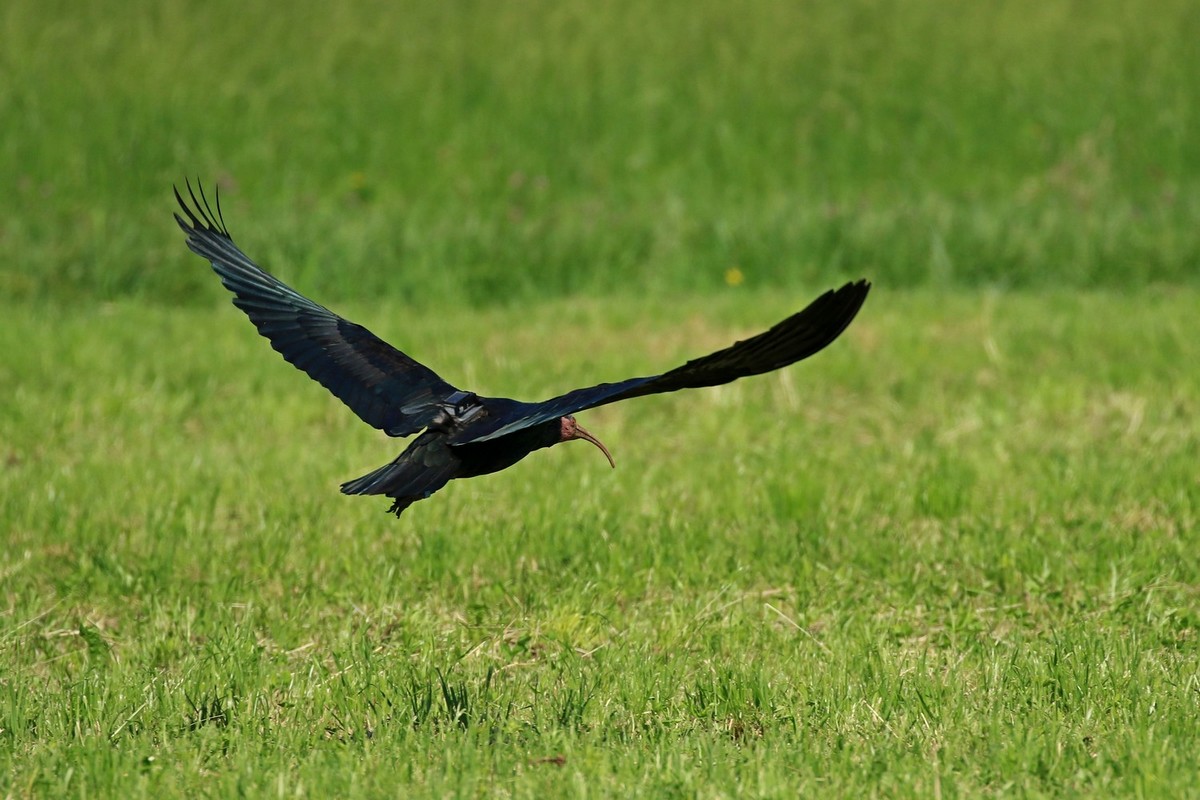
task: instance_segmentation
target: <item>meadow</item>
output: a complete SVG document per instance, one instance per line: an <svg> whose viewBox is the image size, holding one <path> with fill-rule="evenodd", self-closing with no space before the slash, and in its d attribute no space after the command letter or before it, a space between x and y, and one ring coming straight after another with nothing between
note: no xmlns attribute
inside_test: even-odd
<svg viewBox="0 0 1200 800"><path fill-rule="evenodd" d="M958 14L931 0L829 4L448 3L296 5L289 13L233 2L50 5L14 0L0 17L0 413L0 797L1197 796L1194 752L1200 751L1200 317L1200 137L1195 136L1200 15L1191 3L999 3ZM342 497L336 486L392 458L403 444L370 429L261 340L174 227L169 186L191 175L220 186L226 222L245 250L293 284L472 390L533 400L587 383L655 372L764 328L843 280L865 276L876 284L858 320L829 350L794 368L714 389L630 401L581 416L615 453L616 471L585 443L553 448L497 475L455 483L395 520L382 499Z"/></svg>
<svg viewBox="0 0 1200 800"><path fill-rule="evenodd" d="M270 351L233 309L184 311L123 304L87 313L12 310L2 338L16 392L6 405L0 516L5 522L2 739L8 795L497 795L777 796L799 791L923 796L1102 793L1177 796L1194 787L1194 746L1200 739L1196 547L1200 374L1178 368L1200 357L1195 290L1147 293L1132 312L1127 298L1106 293L1031 295L880 293L831 351L792 370L710 391L634 401L586 414L586 423L614 449L616 471L588 445L556 447L496 476L456 483L394 520L384 500L340 497L336 484L392 457L398 444L369 429ZM644 372L753 329L796 305L779 296L733 291L662 311L653 300L564 301L449 320L435 312L388 321L380 305L345 310L468 384L535 398L592 379Z"/></svg>
<svg viewBox="0 0 1200 800"><path fill-rule="evenodd" d="M1200 249L1200 137L1196 137L1199 9L1191 0L1139 3L1013 0L955 13L934 0L831 3L654 3L520 2L498 9L472 2L295 2L284 15L270 4L135 0L120 7L12 0L0 14L0 144L3 296L90 301L128 296L177 303L212 302L219 292L181 253L168 220L170 186L188 176L221 183L234 234L254 234L255 253L327 298L392 297L410 307L482 306L621 289L664 296L715 289L735 264L752 284L799 288L862 272L889 286L1134 287L1153 282L1193 282Z"/></svg>

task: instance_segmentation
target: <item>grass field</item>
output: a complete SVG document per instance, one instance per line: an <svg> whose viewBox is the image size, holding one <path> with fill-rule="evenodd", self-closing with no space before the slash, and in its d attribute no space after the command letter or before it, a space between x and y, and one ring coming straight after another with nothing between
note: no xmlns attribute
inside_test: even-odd
<svg viewBox="0 0 1200 800"><path fill-rule="evenodd" d="M1188 0L1141 3L1014 0L961 7L931 0L856 0L846 3L310 2L280 8L221 0L78 4L8 0L0 10L0 464L0 797L756 797L1195 796L1200 745L1200 224L1200 6ZM260 340L172 224L170 185L189 176L220 185L227 224L250 255L468 389L535 400L586 383L654 372L768 326L840 281L866 276L876 285L860 318L829 351L798 367L726 387L615 405L582 418L615 452L616 472L587 444L554 448L496 476L456 483L394 520L385 500L341 497L337 485L391 459L403 444L370 430Z"/></svg>
<svg viewBox="0 0 1200 800"><path fill-rule="evenodd" d="M0 294L25 298L137 298L185 302L217 295L208 278L190 267L164 214L171 184L187 176L222 182L236 234L253 233L262 259L288 264L325 298L391 295L411 306L490 305L601 290L671 293L718 288L727 269L737 265L752 285L797 288L827 282L830 272L864 273L891 286L1130 287L1156 281L1195 283L1200 251L1199 6L1192 0L1066 2L1015 0L951 9L937 0L858 0L849 3L539 2L294 3L284 15L272 4L134 0L121 6L9 0L0 17L0 169L10 190L0 193L0 249L21 257L0 259Z"/></svg>
<svg viewBox="0 0 1200 800"><path fill-rule="evenodd" d="M585 415L619 460L616 472L585 444L541 453L501 475L455 484L395 521L383 500L340 497L336 484L390 458L397 449L272 353L235 310L171 310L121 303L85 313L5 308L3 382L17 389L4 406L0 514L6 526L0 680L6 794L17 796L372 795L775 796L807 792L901 796L1113 794L1174 797L1194 792L1200 692L1197 540L1200 386L1200 334L1194 289L1121 294L875 293L856 325L828 352L794 370L714 390L626 403ZM386 305L352 306L352 316L439 366L448 378L490 391L536 397L586 381L648 371L752 330L805 300L732 290L665 309L648 300L571 301L449 319L437 313L396 316Z"/></svg>

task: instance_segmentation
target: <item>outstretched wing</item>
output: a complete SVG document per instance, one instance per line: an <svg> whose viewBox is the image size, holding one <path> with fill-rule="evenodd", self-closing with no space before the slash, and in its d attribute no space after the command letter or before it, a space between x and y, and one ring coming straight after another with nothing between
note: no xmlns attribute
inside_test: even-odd
<svg viewBox="0 0 1200 800"><path fill-rule="evenodd" d="M537 404L528 404L519 416L501 418L472 426L450 440L452 444L486 441L563 416L621 400L652 394L724 384L740 378L776 370L817 353L835 340L851 322L864 302L870 288L868 281L860 280L826 292L801 311L779 323L767 331L722 350L694 360L658 376L636 378L579 389Z"/></svg>
<svg viewBox="0 0 1200 800"><path fill-rule="evenodd" d="M234 294L234 304L244 311L260 332L283 357L329 390L365 422L393 436L406 436L425 428L439 411L438 403L458 391L431 370L379 339L364 327L348 321L297 293L252 262L233 242L222 219L218 194L215 215L201 188L199 200L188 183L191 206L174 190L185 218L176 213L174 217L186 234L190 250L209 260L225 286Z"/></svg>

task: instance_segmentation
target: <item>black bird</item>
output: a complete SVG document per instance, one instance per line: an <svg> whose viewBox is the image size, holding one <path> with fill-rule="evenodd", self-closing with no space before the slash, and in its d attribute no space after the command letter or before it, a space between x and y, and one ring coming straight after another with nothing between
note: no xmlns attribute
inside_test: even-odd
<svg viewBox="0 0 1200 800"><path fill-rule="evenodd" d="M863 279L826 292L805 308L765 332L661 374L582 388L539 403L487 397L455 388L429 369L360 327L297 293L252 262L232 241L224 222L217 193L215 214L200 186L199 199L188 183L191 206L174 190L184 216L174 214L191 250L209 261L223 283L235 296L233 301L286 360L323 385L367 423L396 438L421 433L394 461L340 487L344 494L386 495L394 500L389 510L399 516L410 504L430 496L451 480L489 474L512 466L531 452L577 438L593 443L616 467L607 448L574 420L575 412L638 396L716 385L775 370L815 354L834 341L853 320L871 286Z"/></svg>

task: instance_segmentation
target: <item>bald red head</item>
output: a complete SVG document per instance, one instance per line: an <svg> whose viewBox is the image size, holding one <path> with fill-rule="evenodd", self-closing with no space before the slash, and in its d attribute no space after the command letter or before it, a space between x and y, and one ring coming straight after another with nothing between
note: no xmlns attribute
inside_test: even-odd
<svg viewBox="0 0 1200 800"><path fill-rule="evenodd" d="M606 447L602 443L579 424L571 414L560 419L560 443L576 439L581 439L592 443L602 451L613 468L615 468L615 461Z"/></svg>

